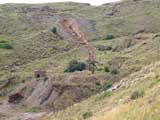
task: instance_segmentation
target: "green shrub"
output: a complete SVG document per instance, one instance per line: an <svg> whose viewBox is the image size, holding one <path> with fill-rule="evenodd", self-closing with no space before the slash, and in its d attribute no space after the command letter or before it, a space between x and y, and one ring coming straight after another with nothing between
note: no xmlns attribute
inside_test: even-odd
<svg viewBox="0 0 160 120"><path fill-rule="evenodd" d="M63 71L65 72L69 72L82 71L86 69L86 67L85 63L81 62L78 62L77 60L74 60L70 61L68 66L66 70Z"/></svg>
<svg viewBox="0 0 160 120"><path fill-rule="evenodd" d="M97 50L101 51L112 50L112 46L107 46L101 45L97 45L95 46Z"/></svg>
<svg viewBox="0 0 160 120"><path fill-rule="evenodd" d="M0 40L0 43L8 43L8 42L4 40Z"/></svg>
<svg viewBox="0 0 160 120"><path fill-rule="evenodd" d="M113 75L119 74L119 73L118 69L113 68L115 69L110 69L111 74L115 74Z"/></svg>
<svg viewBox="0 0 160 120"><path fill-rule="evenodd" d="M96 84L96 89L101 89L101 83L99 82L94 83Z"/></svg>
<svg viewBox="0 0 160 120"><path fill-rule="evenodd" d="M103 86L103 90L107 90L112 87L112 83L110 82L106 82Z"/></svg>
<svg viewBox="0 0 160 120"><path fill-rule="evenodd" d="M114 39L114 36L112 34L108 34L107 36L106 34L105 40L109 40Z"/></svg>
<svg viewBox="0 0 160 120"><path fill-rule="evenodd" d="M52 31L52 33L56 34L57 32L57 28L55 27L53 27L51 31Z"/></svg>
<svg viewBox="0 0 160 120"><path fill-rule="evenodd" d="M105 72L110 72L109 67L107 66L105 66L104 69Z"/></svg>
<svg viewBox="0 0 160 120"><path fill-rule="evenodd" d="M144 96L144 91L135 91L131 94L130 98L133 100L137 99Z"/></svg>
<svg viewBox="0 0 160 120"><path fill-rule="evenodd" d="M107 50L112 50L112 46L107 46Z"/></svg>
<svg viewBox="0 0 160 120"><path fill-rule="evenodd" d="M96 82L96 86L101 86L100 82Z"/></svg>
<svg viewBox="0 0 160 120"><path fill-rule="evenodd" d="M86 119L93 116L93 113L91 112L87 112L83 114L83 119Z"/></svg>
<svg viewBox="0 0 160 120"><path fill-rule="evenodd" d="M3 40L1 40L0 43L0 48L3 49L12 49L13 48L7 41Z"/></svg>

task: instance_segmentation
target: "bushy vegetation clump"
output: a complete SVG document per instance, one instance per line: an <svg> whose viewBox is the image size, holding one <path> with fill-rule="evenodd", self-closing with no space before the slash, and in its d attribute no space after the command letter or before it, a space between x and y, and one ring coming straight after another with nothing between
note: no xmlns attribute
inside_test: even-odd
<svg viewBox="0 0 160 120"><path fill-rule="evenodd" d="M73 60L71 61L70 61L68 66L66 70L63 72L69 72L82 71L86 69L86 67L85 63L81 62L76 61L78 60Z"/></svg>
<svg viewBox="0 0 160 120"><path fill-rule="evenodd" d="M99 45L98 45L96 46L95 46L97 50L102 51L112 50L112 46Z"/></svg>
<svg viewBox="0 0 160 120"><path fill-rule="evenodd" d="M110 82L106 82L103 86L103 90L107 90L112 87L112 83Z"/></svg>
<svg viewBox="0 0 160 120"><path fill-rule="evenodd" d="M106 66L104 66L104 72L109 72L114 75L119 74L119 70L117 68L113 68Z"/></svg>
<svg viewBox="0 0 160 120"><path fill-rule="evenodd" d="M96 82L95 84L97 89L101 89L101 83L100 82Z"/></svg>
<svg viewBox="0 0 160 120"><path fill-rule="evenodd" d="M135 91L131 94L130 98L133 100L137 99L144 96L144 91Z"/></svg>
<svg viewBox="0 0 160 120"><path fill-rule="evenodd" d="M93 116L93 113L91 112L87 112L83 114L83 119L86 119Z"/></svg>
<svg viewBox="0 0 160 120"><path fill-rule="evenodd" d="M105 40L110 40L115 38L112 34L108 34L107 36L106 34Z"/></svg>
<svg viewBox="0 0 160 120"><path fill-rule="evenodd" d="M118 74L119 74L119 70L115 68L111 68L113 69L110 69L110 73L115 75Z"/></svg>
<svg viewBox="0 0 160 120"><path fill-rule="evenodd" d="M104 69L105 72L110 72L110 70L108 66L105 66Z"/></svg>
<svg viewBox="0 0 160 120"><path fill-rule="evenodd" d="M13 47L12 46L8 41L4 40L0 40L0 49L12 49Z"/></svg>
<svg viewBox="0 0 160 120"><path fill-rule="evenodd" d="M52 33L56 34L57 32L57 28L55 27L53 27L51 31L52 31Z"/></svg>

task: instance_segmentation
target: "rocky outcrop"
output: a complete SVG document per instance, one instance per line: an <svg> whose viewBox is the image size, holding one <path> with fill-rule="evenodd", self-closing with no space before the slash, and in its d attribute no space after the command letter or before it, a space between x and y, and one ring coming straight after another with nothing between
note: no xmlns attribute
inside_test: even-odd
<svg viewBox="0 0 160 120"><path fill-rule="evenodd" d="M63 109L75 103L75 102L79 102L85 98L90 96L91 95L96 93L97 92L94 86L87 84L89 85L84 85L76 84L72 83L73 80L64 79L67 80L67 81L63 83L56 83L55 80L57 78L53 77L46 80L47 79L36 79L26 83L20 88L15 92L9 96L9 98L8 102L11 103L15 104L24 102L23 103L33 107L37 107L48 108L56 111L57 110ZM85 78L83 77L82 79L87 81L88 78L87 77ZM80 77L78 80L81 79Z"/></svg>
<svg viewBox="0 0 160 120"><path fill-rule="evenodd" d="M78 28L87 35L90 39L94 39L99 37L99 35L98 35L95 27L96 23L94 20L90 20L83 17L77 16L71 16L67 19L70 21L75 25L77 26L78 24ZM62 15L61 16L60 18L57 22L57 26L56 24L58 34L62 36L62 37L67 39L71 39L71 36L67 33L66 32L60 24L59 25L60 20L67 18L68 17L66 17Z"/></svg>

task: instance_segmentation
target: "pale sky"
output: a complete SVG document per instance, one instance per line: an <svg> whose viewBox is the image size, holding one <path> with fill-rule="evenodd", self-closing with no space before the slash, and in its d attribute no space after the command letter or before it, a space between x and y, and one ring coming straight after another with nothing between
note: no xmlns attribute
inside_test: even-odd
<svg viewBox="0 0 160 120"><path fill-rule="evenodd" d="M121 1L119 0L0 0L0 4L7 3L43 3L54 2L58 2L71 1L76 2L89 3L93 5L100 5L106 3L118 1Z"/></svg>

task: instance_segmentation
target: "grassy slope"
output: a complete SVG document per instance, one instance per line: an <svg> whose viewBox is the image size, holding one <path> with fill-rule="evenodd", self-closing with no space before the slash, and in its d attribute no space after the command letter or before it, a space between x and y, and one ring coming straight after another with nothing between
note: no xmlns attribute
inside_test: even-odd
<svg viewBox="0 0 160 120"><path fill-rule="evenodd" d="M134 2L130 2L130 1L119 3L116 8L118 12L117 12L112 16L108 16L104 13L115 5L104 5L99 7L95 7L82 4L68 3L33 5L39 7L48 6L57 10L59 14L63 15L66 14L69 16L74 15L82 16L96 21L96 28L100 36L100 38L93 41L93 44L98 45L106 45L110 44L113 46L122 46L125 42L126 37L135 40L134 36L132 34L144 28L146 32L144 35L148 38L143 38L138 41L135 45L129 48L125 48L117 52L106 51L104 52L95 50L96 54L96 58L102 65L97 66L102 69L111 59L117 56L125 57L129 58L122 67L120 71L120 76L125 76L131 73L139 70L143 67L157 60L157 49L158 45L154 39L153 41L153 36L160 30L159 19L159 12L158 12L160 8L157 4L158 0L151 2L145 1ZM33 75L33 71L39 69L45 69L51 74L63 74L64 69L69 61L74 58L83 61L85 60L85 55L83 51L70 45L67 41L63 40L59 40L55 35L50 32L50 27L41 26L41 24L33 24L26 21L24 16L20 13L14 12L15 8L23 8L29 5L15 5L10 4L6 5L0 5L0 38L4 38L13 44L13 49L11 50L0 49L0 79L2 84L9 76L16 76L15 83L20 83L24 80L29 80ZM72 110L67 112L64 114L58 113L55 118L62 120L65 118L69 120L81 119L83 113L93 109L93 113L97 114L96 118L103 119L99 116L104 116L100 114L106 113L106 110L103 110L103 106L113 107L118 104L112 102L120 102L115 98L119 99L123 96L123 92L127 97L132 90L128 89L123 91L117 92L110 99L106 98L102 100L95 102L96 97L91 98L87 101L84 101L84 105L79 105ZM105 35L111 33L117 37L109 43L108 41L101 40ZM9 94L13 89L17 87L14 83L8 90ZM107 74L103 72L104 73L97 72L96 75ZM117 107L117 109L122 109L120 108L126 105L122 105ZM63 49L67 47L71 48L66 51ZM71 117L66 117L68 113ZM134 100L133 103L131 104L136 104ZM118 114L114 113L113 109L113 114ZM94 106L91 104L95 104ZM102 109L103 111L99 111ZM74 112L74 116L72 116Z"/></svg>
<svg viewBox="0 0 160 120"><path fill-rule="evenodd" d="M108 119L113 120L125 120L123 119L132 120L158 120L160 116L159 117L160 108L159 106L160 102L159 100L160 96L159 92L160 82L159 62L150 65L142 69L141 71L129 76L126 80L132 81L134 82L130 82L129 87L123 88L117 91L111 92L109 95L109 92L105 91L102 93L98 95L94 96L90 98L63 111L54 114L50 117L43 119L46 120L83 120L84 118L83 119L84 114L88 112L93 114L91 116L86 119L91 120L104 120ZM134 100L129 99L131 95L134 91L144 91L144 96ZM136 75L140 73L140 77ZM139 81L134 81L136 79Z"/></svg>
<svg viewBox="0 0 160 120"><path fill-rule="evenodd" d="M84 61L85 57L82 52L82 56L74 56L76 51L80 55L79 50L75 50L73 49L61 54L60 52L67 46L70 47L66 41L61 41L55 36L51 33L49 31L50 28L42 26L40 24L36 24L28 23L25 19L24 15L20 13L15 12L17 8L20 9L29 5L14 5L10 4L6 5L1 5L0 8L1 8L0 17L2 18L0 23L1 31L0 38L2 37L8 39L12 44L14 48L13 50L3 50L2 48L0 53L1 59L0 66L1 70L0 75L4 77L4 73L9 71L10 69L14 69L13 74L17 74L21 72L20 76L24 79L26 78L22 76L31 76L31 71L40 68L44 68L48 69L48 66L53 66L53 71L57 71L56 69L54 70L53 62L61 61L56 64L63 64L65 67L70 58L69 56L73 56ZM63 15L63 14L83 16L92 20L96 20L96 28L101 37L104 37L107 33L112 33L117 36L121 36L130 34L144 28L148 32L158 32L160 27L159 26L159 12L159 8L155 2L127 2L121 3L116 7L117 11L113 16L106 16L105 13L108 9L111 10L113 5L104 5L99 7L95 7L82 4L67 3L32 5L33 7L38 6L40 8L44 6L49 6L49 7L57 10L59 14ZM99 52L98 51L97 56L104 61L109 58L110 60L114 55L114 54L110 52L107 53ZM60 70L59 71L63 71L64 66L60 65ZM63 56L63 60L59 57L55 57L58 56ZM6 69L6 65L10 67ZM64 57L63 54L67 54ZM28 67L32 65L32 68ZM70 52L74 50L75 52ZM116 55L120 53L115 53ZM98 38L97 43L99 39Z"/></svg>

